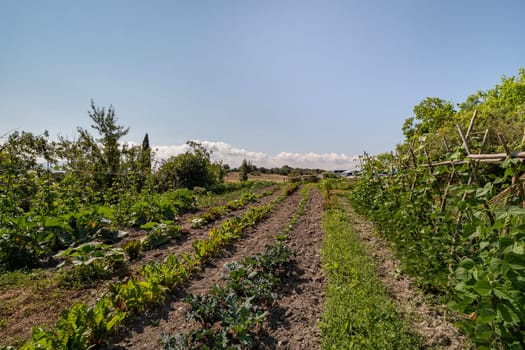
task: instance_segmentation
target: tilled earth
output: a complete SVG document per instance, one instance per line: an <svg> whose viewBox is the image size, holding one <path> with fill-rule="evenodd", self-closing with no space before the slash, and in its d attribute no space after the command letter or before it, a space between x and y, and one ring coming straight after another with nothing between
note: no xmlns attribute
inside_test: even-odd
<svg viewBox="0 0 525 350"><path fill-rule="evenodd" d="M322 271L320 253L323 234L321 226L322 208L322 198L318 189L312 189L306 211L295 227L289 234L288 245L296 254L294 267L285 280L281 284L276 305L271 308L268 319L259 331L257 349L319 349L319 334L317 324L320 318L325 287L325 279ZM185 315L188 305L181 300L188 294L206 294L214 285L223 283L220 274L224 271L223 266L226 262L239 260L243 258L263 251L265 245L274 242L276 237L286 226L289 221L296 213L301 196L298 192L289 197L276 207L270 217L246 233L245 238L228 247L221 256L209 263L202 272L184 286L169 300L164 304L138 320L121 333L110 347L124 349L159 349L158 341L162 333L186 333L193 325L185 320Z"/></svg>

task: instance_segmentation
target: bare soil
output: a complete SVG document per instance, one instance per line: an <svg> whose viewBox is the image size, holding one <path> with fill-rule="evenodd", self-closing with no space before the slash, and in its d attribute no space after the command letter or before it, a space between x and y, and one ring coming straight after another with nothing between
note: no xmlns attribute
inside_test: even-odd
<svg viewBox="0 0 525 350"><path fill-rule="evenodd" d="M316 188L312 193L307 206L307 212L289 234L288 246L296 253L294 269L283 283L279 291L280 296L267 321L260 330L257 348L264 349L319 349L319 334L317 327L325 288L320 259L321 240L323 235L321 230L322 200L319 192ZM263 251L265 245L274 242L276 237L283 229L296 212L301 194L295 193L278 206L269 218L250 231L244 239L229 247L219 258L208 264L204 270L181 289L164 305L137 321L121 334L111 347L122 349L159 349L158 340L162 333L184 333L190 330L193 325L185 320L185 313L188 307L182 300L188 294L205 294L215 285L224 283L219 274L224 272L223 266L226 262L239 260L243 258Z"/></svg>
<svg viewBox="0 0 525 350"><path fill-rule="evenodd" d="M378 273L381 280L389 289L393 298L403 311L416 319L414 329L424 337L427 346L434 348L452 350L468 349L467 340L449 321L446 316L446 306L429 303L414 283L413 279L402 272L400 263L394 256L387 243L375 234L373 223L358 215L348 206L347 211L353 222L354 228L365 244L378 264Z"/></svg>
<svg viewBox="0 0 525 350"><path fill-rule="evenodd" d="M311 350L320 349L320 333L318 325L322 315L326 288L326 280L321 261L321 250L324 233L322 226L322 195L318 189L314 189L311 193L305 214L294 229L289 233L288 245L290 249L296 253L295 262L295 268L291 271L289 277L280 285L278 306L271 312L268 323L263 330L266 334L258 348L263 349L270 349Z"/></svg>

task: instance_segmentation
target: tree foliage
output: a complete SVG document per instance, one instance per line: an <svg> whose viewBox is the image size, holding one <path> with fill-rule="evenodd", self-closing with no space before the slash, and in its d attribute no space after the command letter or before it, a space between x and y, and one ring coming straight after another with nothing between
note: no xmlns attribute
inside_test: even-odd
<svg viewBox="0 0 525 350"><path fill-rule="evenodd" d="M473 134L469 140L476 146L480 146L485 130L490 128L488 144L484 150L502 152L503 150L496 135L500 133L507 139L511 148L522 151L524 146L525 116L525 69L521 68L517 76L502 77L500 83L487 90L481 90L467 97L465 101L454 106L452 102L436 97L427 97L414 107L413 115L405 120L402 129L405 139L404 143L399 145L399 149L405 149L421 137L425 137L425 143L432 158L437 158L444 153L445 148L443 140L445 137L450 145L462 145L456 125L461 125L464 129L468 126L474 112L477 111L477 117L475 123L478 133Z"/></svg>
<svg viewBox="0 0 525 350"><path fill-rule="evenodd" d="M161 165L157 173L157 178L160 190L165 191L169 189L186 188L192 189L195 187L210 187L222 181L223 172L221 164L211 162L211 152L199 143L188 141L189 150L179 155L171 157Z"/></svg>
<svg viewBox="0 0 525 350"><path fill-rule="evenodd" d="M239 169L239 177L240 181L247 181L248 179L248 175L250 171L250 168L248 163L245 158L243 161Z"/></svg>

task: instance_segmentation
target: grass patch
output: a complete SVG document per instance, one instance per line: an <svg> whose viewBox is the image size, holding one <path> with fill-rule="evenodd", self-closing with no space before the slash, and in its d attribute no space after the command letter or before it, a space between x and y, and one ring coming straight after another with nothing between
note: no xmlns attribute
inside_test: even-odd
<svg viewBox="0 0 525 350"><path fill-rule="evenodd" d="M32 285L36 281L46 278L45 273L40 269L36 269L34 270L23 270L7 271L0 273L0 291L4 290L9 287L28 286Z"/></svg>
<svg viewBox="0 0 525 350"><path fill-rule="evenodd" d="M338 208L325 211L323 221L324 229L326 233L323 245L323 265L328 277L328 288L324 314L321 321L322 343L324 349L421 349L425 348L423 341L420 336L411 331L411 323L397 309L386 288L377 277L377 268L373 260L355 232L349 218L343 210Z"/></svg>

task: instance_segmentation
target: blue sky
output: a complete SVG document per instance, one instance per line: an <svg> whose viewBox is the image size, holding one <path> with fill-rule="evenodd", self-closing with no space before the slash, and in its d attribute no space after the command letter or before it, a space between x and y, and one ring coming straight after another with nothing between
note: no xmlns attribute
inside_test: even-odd
<svg viewBox="0 0 525 350"><path fill-rule="evenodd" d="M516 75L525 64L525 0L466 0L276 1L225 0L221 1L53 1L0 1L0 134L16 129L39 133L46 129L53 135L74 136L76 126L89 127L88 111L91 98L100 106L114 105L121 124L132 127L126 140L140 142L147 131L153 145L163 146L161 153L171 152L190 139L207 141L217 154L234 163L246 155L265 165L282 162L300 165L319 164L325 168L344 167L352 156L367 151L372 154L392 150L402 139L401 126L417 103L429 95L460 102L475 91L493 87L503 75Z"/></svg>

